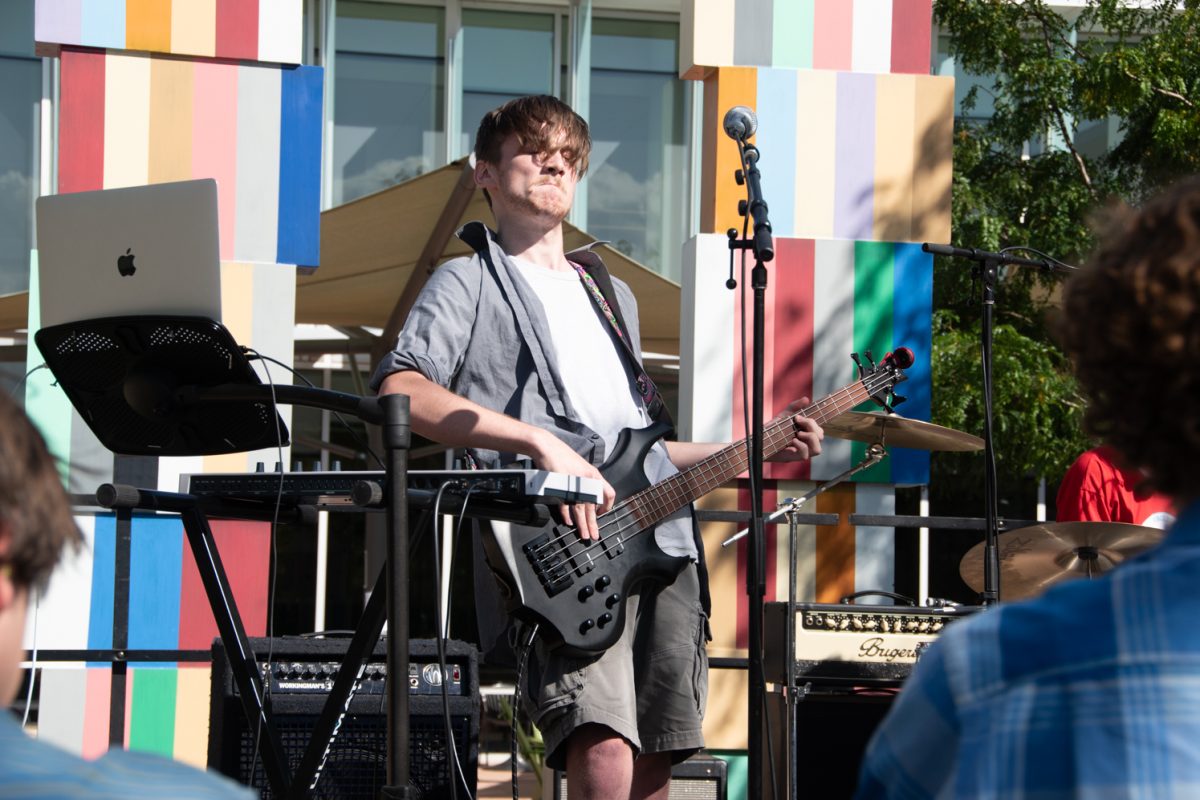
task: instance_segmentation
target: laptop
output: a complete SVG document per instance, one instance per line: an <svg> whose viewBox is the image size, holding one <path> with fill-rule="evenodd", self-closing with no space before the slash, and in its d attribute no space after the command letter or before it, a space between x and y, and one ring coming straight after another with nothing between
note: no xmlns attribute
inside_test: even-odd
<svg viewBox="0 0 1200 800"><path fill-rule="evenodd" d="M40 197L35 204L41 322L42 327L98 318L137 315L181 315L205 317L219 322L221 309L217 187L213 178Z"/></svg>

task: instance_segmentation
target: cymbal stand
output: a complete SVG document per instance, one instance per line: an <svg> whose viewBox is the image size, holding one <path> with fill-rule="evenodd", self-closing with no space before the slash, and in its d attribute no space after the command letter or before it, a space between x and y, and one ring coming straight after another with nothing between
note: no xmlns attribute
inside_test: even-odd
<svg viewBox="0 0 1200 800"><path fill-rule="evenodd" d="M787 498L779 503L776 511L763 519L763 524L773 524L786 515L798 513L805 503L858 473L879 463L888 454L881 441L868 446L866 456L860 463L829 480L820 484L799 498ZM747 528L740 531L722 543L722 547L728 546L749 534L751 529ZM795 566L795 554L793 541L793 549L789 551L791 555L793 573Z"/></svg>
<svg viewBox="0 0 1200 800"><path fill-rule="evenodd" d="M1030 259L1016 256L1009 252L992 252L928 243L924 243L921 248L928 253L967 259L974 262L973 273L981 281L981 348L984 425L985 521L984 578L981 605L988 606L998 603L1000 596L1000 567L998 547L998 492L993 429L992 345L994 324L995 292L1001 265L1033 266L1048 270L1074 269L1048 258Z"/></svg>

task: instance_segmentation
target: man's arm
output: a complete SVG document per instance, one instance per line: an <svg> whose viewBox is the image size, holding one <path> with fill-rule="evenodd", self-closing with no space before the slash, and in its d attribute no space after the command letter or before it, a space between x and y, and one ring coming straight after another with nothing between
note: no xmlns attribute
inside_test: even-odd
<svg viewBox="0 0 1200 800"><path fill-rule="evenodd" d="M605 501L600 508L601 513L612 507L616 493L596 468L550 432L479 405L446 389L412 369L390 374L381 384L380 394L404 394L410 398L410 420L413 431L427 438L451 446L467 446L527 454L540 469L601 480L604 484ZM562 506L564 522L578 526L581 537L599 539L595 504L574 504Z"/></svg>

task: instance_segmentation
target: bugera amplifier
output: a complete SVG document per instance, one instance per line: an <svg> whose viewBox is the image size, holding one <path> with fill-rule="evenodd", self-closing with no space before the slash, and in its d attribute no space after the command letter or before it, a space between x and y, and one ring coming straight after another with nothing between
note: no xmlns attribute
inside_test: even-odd
<svg viewBox="0 0 1200 800"><path fill-rule="evenodd" d="M931 644L948 623L980 610L975 606L931 607L797 603L794 623L796 679L804 682L863 685L876 684L897 685L907 677L923 650ZM773 602L764 606L764 668L767 681L783 684L786 680L787 603Z"/></svg>

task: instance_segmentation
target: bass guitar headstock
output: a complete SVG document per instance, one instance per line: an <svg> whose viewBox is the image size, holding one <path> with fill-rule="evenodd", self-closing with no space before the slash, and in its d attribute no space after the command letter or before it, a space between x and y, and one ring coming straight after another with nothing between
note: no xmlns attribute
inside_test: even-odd
<svg viewBox="0 0 1200 800"><path fill-rule="evenodd" d="M894 386L908 379L903 370L912 366L915 360L913 352L908 347L900 347L886 355L876 364L870 349L860 356L856 351L850 355L858 371L859 377L868 388L872 400L891 413L897 404L904 402L906 398L895 393Z"/></svg>

